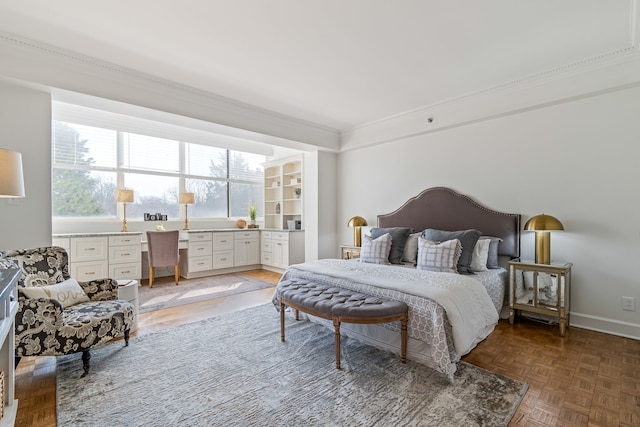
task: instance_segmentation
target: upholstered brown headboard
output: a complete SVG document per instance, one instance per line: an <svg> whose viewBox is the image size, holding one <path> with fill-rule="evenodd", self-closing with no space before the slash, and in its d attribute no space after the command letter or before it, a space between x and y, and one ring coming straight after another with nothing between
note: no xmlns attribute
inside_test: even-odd
<svg viewBox="0 0 640 427"><path fill-rule="evenodd" d="M499 255L515 258L520 256L520 215L500 212L485 208L470 198L445 187L434 187L426 190L406 202L397 211L377 216L378 227L411 227L418 231L430 228L451 231L470 229L476 229L481 231L483 235L499 237L504 240L499 244L498 251Z"/></svg>

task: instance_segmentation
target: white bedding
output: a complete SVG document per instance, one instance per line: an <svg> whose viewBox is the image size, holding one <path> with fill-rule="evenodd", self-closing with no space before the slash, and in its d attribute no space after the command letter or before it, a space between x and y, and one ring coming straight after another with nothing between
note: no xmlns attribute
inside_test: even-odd
<svg viewBox="0 0 640 427"><path fill-rule="evenodd" d="M455 371L455 363L491 333L498 321L498 309L504 300L503 271L471 276L448 273L437 273L393 266L332 259L327 259L289 266L282 279L301 278L318 281L374 295L404 301L409 305L409 358L420 361L447 375L451 380ZM398 325L390 323L378 325L343 325L344 332L378 347L394 351L399 339ZM501 282L492 299L482 283L477 279L481 277L490 283Z"/></svg>

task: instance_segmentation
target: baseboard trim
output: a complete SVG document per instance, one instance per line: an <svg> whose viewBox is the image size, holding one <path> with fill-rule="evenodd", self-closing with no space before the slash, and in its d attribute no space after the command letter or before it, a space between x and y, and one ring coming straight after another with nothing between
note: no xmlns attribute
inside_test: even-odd
<svg viewBox="0 0 640 427"><path fill-rule="evenodd" d="M614 335L637 340L640 340L640 324L633 323L579 313L571 312L570 319L570 327L580 328Z"/></svg>

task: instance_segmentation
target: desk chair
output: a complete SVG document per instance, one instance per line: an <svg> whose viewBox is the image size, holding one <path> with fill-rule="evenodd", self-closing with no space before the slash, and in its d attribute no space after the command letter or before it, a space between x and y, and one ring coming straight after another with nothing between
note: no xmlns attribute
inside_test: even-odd
<svg viewBox="0 0 640 427"><path fill-rule="evenodd" d="M174 273L176 285L178 285L179 277L179 251L178 247L179 241L179 230L172 231L147 231L148 258L149 270L149 287L153 287L154 275L154 271L155 267L165 267L174 266Z"/></svg>

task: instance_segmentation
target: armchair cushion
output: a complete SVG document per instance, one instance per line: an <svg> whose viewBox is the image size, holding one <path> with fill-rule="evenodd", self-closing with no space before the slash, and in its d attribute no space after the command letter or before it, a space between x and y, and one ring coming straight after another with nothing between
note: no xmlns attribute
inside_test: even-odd
<svg viewBox="0 0 640 427"><path fill-rule="evenodd" d="M53 285L39 286L23 287L21 290L27 298L49 298L54 299L60 302L63 308L69 307L79 303L90 301L80 285L75 279L70 278L62 282Z"/></svg>

